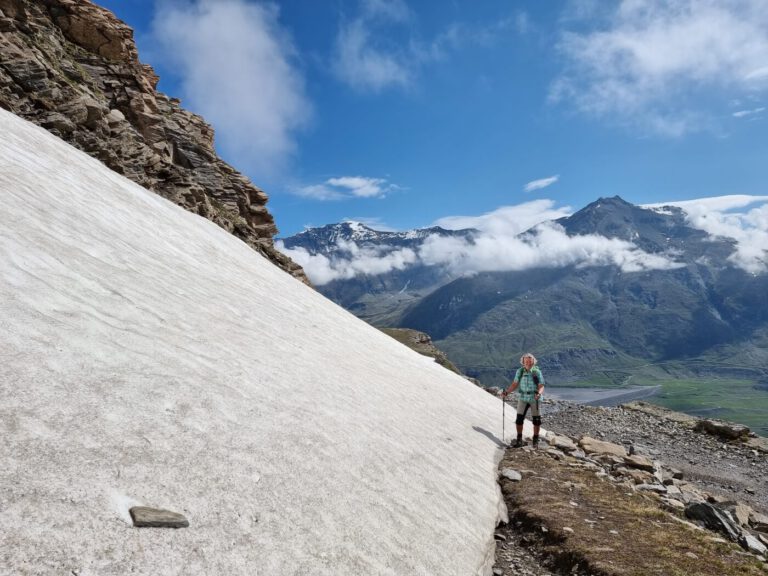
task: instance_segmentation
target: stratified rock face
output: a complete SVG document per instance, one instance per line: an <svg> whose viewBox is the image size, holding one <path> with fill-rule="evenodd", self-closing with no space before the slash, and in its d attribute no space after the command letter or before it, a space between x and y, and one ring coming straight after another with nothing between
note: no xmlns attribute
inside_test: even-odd
<svg viewBox="0 0 768 576"><path fill-rule="evenodd" d="M266 208L267 196L244 176L217 157L213 147L213 130L201 117L181 108L179 100L155 91L158 78L150 66L140 64L131 29L107 10L85 0L0 0L0 106L43 127L137 183L216 223L244 241L291 274L306 281L302 268L274 249L272 237L278 232L273 219Z"/></svg>

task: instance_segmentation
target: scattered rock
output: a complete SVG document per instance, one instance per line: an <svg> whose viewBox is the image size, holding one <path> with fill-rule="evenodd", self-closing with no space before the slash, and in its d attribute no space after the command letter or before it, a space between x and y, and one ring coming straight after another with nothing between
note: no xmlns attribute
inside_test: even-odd
<svg viewBox="0 0 768 576"><path fill-rule="evenodd" d="M627 457L627 450L622 446L609 442L594 439L588 436L584 436L579 441L579 446L588 454L596 454L614 456L622 459Z"/></svg>
<svg viewBox="0 0 768 576"><path fill-rule="evenodd" d="M567 436L550 433L547 437L547 441L551 447L561 450L565 452L575 452L578 448L577 444Z"/></svg>
<svg viewBox="0 0 768 576"><path fill-rule="evenodd" d="M501 476L510 480L514 482L518 482L522 480L522 476L521 473L511 468L503 468L501 471Z"/></svg>
<svg viewBox="0 0 768 576"><path fill-rule="evenodd" d="M638 454L634 454L624 458L624 463L630 467L650 472L654 472L655 468L653 461L646 457Z"/></svg>
<svg viewBox="0 0 768 576"><path fill-rule="evenodd" d="M760 555L765 555L768 551L768 547L757 538L747 532L743 532L738 541L741 546L748 551Z"/></svg>
<svg viewBox="0 0 768 576"><path fill-rule="evenodd" d="M694 427L694 431L707 433L728 440L737 440L742 438L746 439L750 432L749 428L743 425L717 420L711 420L707 419L698 421Z"/></svg>
<svg viewBox="0 0 768 576"><path fill-rule="evenodd" d="M702 522L708 528L723 534L733 541L738 541L741 534L740 529L720 510L714 506L708 503L697 503L689 505L685 509L685 514L688 518Z"/></svg>

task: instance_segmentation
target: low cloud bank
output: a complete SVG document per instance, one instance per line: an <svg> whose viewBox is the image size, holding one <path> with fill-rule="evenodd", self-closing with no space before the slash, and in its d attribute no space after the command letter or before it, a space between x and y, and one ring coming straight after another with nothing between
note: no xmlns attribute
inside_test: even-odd
<svg viewBox="0 0 768 576"><path fill-rule="evenodd" d="M401 270L418 262L419 258L415 250L409 249L392 249L386 246L362 246L352 241L338 240L333 257L329 257L322 254L312 254L304 248L287 249L280 241L276 243L277 248L303 267L309 278L315 285L320 286L338 279L350 279L359 275L375 275L387 273L393 270Z"/></svg>
<svg viewBox="0 0 768 576"><path fill-rule="evenodd" d="M380 274L416 265L441 266L456 276L491 271L509 271L543 267L606 265L613 264L628 272L651 269L669 269L680 265L662 256L645 253L630 242L595 235L569 237L560 226L550 221L569 215L572 210L568 207L556 207L552 200L538 200L515 206L502 207L490 213L475 217L457 216L438 220L435 225L454 230L471 228L477 231L467 238L430 235L417 249L403 248L360 246L353 242L340 241L333 255L312 254L302 248L288 249L278 244L279 249L303 266L313 284L322 285L337 279L349 279L361 274ZM527 230L532 230L529 234L519 236Z"/></svg>
<svg viewBox="0 0 768 576"><path fill-rule="evenodd" d="M552 200L539 200L515 206L508 206L477 217L456 216L438 220L435 224L450 229L475 229L475 233L468 237L430 235L415 249L405 248L360 246L353 242L340 241L333 256L313 254L302 248L292 249L279 248L302 266L316 286L338 279L349 279L361 274L381 274L415 265L441 266L454 275L469 275L481 272L518 271L534 268L573 266L579 267L615 265L625 272L674 269L683 266L671 255L646 253L630 241L596 235L568 236L563 228L553 221L570 214L570 207L556 207ZM712 235L734 239L736 250L729 260L733 265L755 274L768 272L768 196L725 196L713 198L649 205L644 207L661 210L665 206L678 206L686 212L689 224ZM749 211L735 211L744 208Z"/></svg>

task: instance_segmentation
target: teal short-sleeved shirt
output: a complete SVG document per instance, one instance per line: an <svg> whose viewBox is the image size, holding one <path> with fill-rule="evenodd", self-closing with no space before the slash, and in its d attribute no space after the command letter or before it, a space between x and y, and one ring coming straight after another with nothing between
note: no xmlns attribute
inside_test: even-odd
<svg viewBox="0 0 768 576"><path fill-rule="evenodd" d="M518 394L520 400L527 403L533 403L535 400L535 396L538 386L534 381L533 374L535 373L540 385L544 385L544 379L540 369L536 366L533 366L529 372L525 367L519 368L515 376L515 380L519 381Z"/></svg>

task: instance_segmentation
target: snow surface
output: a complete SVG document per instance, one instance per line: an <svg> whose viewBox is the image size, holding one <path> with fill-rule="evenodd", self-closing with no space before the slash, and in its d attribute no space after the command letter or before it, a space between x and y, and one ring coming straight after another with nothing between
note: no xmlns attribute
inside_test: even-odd
<svg viewBox="0 0 768 576"><path fill-rule="evenodd" d="M494 554L493 528L504 510L496 481L502 404L495 398L360 321L270 263L224 230L137 186L39 128L0 109L0 433L0 574L158 575L173 574L324 575L488 575ZM185 513L191 527L178 530L132 528L126 510L137 503ZM514 430L514 410L507 410L506 435Z"/></svg>

